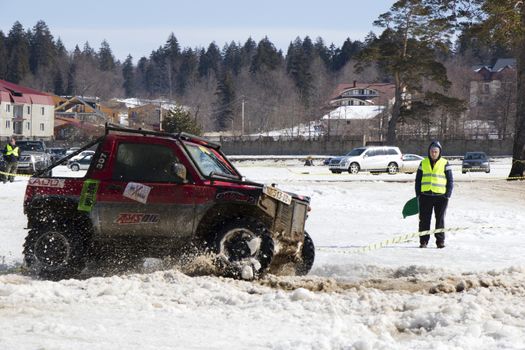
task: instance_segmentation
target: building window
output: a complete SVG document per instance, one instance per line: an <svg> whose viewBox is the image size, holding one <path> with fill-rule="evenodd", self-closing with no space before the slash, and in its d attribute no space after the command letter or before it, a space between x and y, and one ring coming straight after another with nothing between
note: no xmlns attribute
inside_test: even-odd
<svg viewBox="0 0 525 350"><path fill-rule="evenodd" d="M9 129L11 128L11 123L8 119L8 121L6 121L6 128Z"/></svg>
<svg viewBox="0 0 525 350"><path fill-rule="evenodd" d="M6 112L10 112L10 107L11 105L10 104L6 104Z"/></svg>
<svg viewBox="0 0 525 350"><path fill-rule="evenodd" d="M484 83L483 86L483 93L488 94L490 91L490 84L488 83Z"/></svg>
<svg viewBox="0 0 525 350"><path fill-rule="evenodd" d="M40 123L40 131L44 131L44 123Z"/></svg>
<svg viewBox="0 0 525 350"><path fill-rule="evenodd" d="M26 125L27 130L30 130L30 122L27 122Z"/></svg>
<svg viewBox="0 0 525 350"><path fill-rule="evenodd" d="M44 115L45 113L45 108L43 107L41 107L41 115Z"/></svg>
<svg viewBox="0 0 525 350"><path fill-rule="evenodd" d="M31 107L29 106L27 106L27 114L30 114L31 112Z"/></svg>

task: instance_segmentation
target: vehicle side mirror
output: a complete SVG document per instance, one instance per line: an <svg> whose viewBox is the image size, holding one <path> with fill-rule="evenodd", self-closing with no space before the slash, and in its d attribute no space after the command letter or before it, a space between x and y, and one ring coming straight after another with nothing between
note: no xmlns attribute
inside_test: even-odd
<svg viewBox="0 0 525 350"><path fill-rule="evenodd" d="M171 171L173 175L174 175L182 182L186 182L187 178L187 172L186 168L183 164L176 162L174 162L171 167Z"/></svg>

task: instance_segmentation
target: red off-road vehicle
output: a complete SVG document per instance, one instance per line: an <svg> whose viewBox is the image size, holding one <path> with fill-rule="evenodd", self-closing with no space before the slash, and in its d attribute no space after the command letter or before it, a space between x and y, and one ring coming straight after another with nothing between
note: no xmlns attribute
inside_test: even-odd
<svg viewBox="0 0 525 350"><path fill-rule="evenodd" d="M291 270L300 275L306 274L313 264L315 251L313 242L304 228L309 206L309 198L285 192L273 186L266 186L245 180L220 150L219 145L186 133L173 134L107 125L105 135L38 173L28 181L24 202L24 211L27 215L29 231L24 244L24 261L28 268L42 278L59 279L77 276L91 262L103 261L110 256L136 261L148 257L179 256L189 251L212 252L222 274L247 279L255 278L266 272L277 273ZM86 149L97 147L88 170L83 178L53 176L61 163Z"/></svg>

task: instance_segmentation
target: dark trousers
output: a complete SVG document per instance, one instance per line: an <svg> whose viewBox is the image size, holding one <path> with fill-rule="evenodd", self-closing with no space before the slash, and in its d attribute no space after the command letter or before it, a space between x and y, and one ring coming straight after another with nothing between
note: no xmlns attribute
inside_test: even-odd
<svg viewBox="0 0 525 350"><path fill-rule="evenodd" d="M419 232L430 230L432 214L433 210L435 214L435 228L437 229L444 228L444 220L449 199L444 196L428 196L423 194L419 196ZM440 233L435 233L436 243L444 243L445 239L445 232ZM420 244L427 244L431 235L420 236Z"/></svg>
<svg viewBox="0 0 525 350"><path fill-rule="evenodd" d="M16 174L17 170L18 162L7 162L6 165L5 172L8 173L12 174ZM14 180L14 176L3 175L2 178L2 180L5 184L8 180L11 182L15 181Z"/></svg>

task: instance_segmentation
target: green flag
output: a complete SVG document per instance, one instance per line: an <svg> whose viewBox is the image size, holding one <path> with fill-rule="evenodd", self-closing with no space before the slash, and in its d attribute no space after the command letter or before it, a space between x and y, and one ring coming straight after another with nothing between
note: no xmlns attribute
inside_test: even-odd
<svg viewBox="0 0 525 350"><path fill-rule="evenodd" d="M403 217L404 219L408 216L410 216L415 215L419 213L419 208L418 201L417 197L414 197L405 203L405 204L402 211Z"/></svg>

